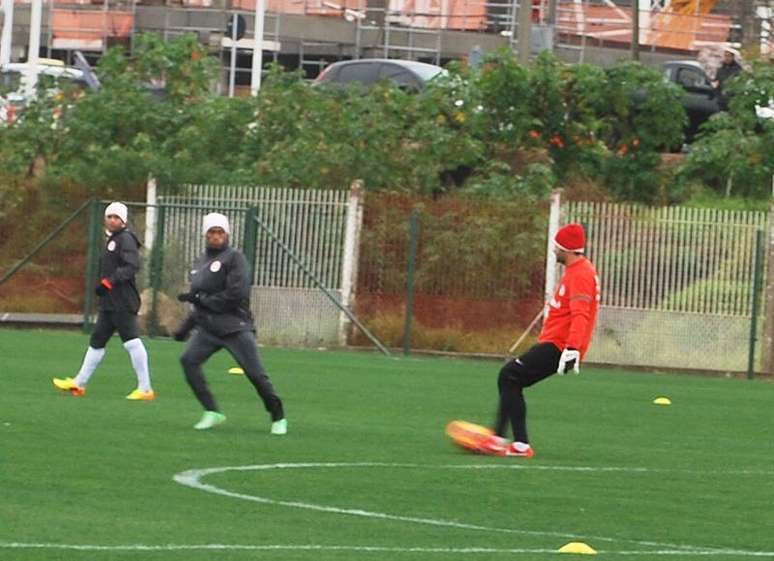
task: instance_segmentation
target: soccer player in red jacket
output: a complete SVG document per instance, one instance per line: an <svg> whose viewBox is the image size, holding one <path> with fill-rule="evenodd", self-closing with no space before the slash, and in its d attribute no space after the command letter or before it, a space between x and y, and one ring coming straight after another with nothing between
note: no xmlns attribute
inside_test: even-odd
<svg viewBox="0 0 774 561"><path fill-rule="evenodd" d="M505 456L531 457L535 454L529 443L526 419L527 410L523 390L556 373L563 374L571 370L579 374L579 365L589 347L596 321L600 297L599 280L595 267L584 255L585 233L582 225L574 223L562 227L554 237L554 250L558 262L565 265L565 272L553 297L548 303L543 327L536 345L517 358L508 361L500 371L498 381L499 403L493 436L486 438L477 451L487 454ZM513 432L514 442L508 442L505 437L509 422Z"/></svg>

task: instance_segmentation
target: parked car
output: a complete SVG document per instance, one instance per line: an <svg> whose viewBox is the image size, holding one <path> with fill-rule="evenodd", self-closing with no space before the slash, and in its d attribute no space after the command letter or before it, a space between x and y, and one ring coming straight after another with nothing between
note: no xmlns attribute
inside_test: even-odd
<svg viewBox="0 0 774 561"><path fill-rule="evenodd" d="M357 82L368 88L383 80L389 80L400 88L412 91L420 91L425 88L426 84L438 76L447 74L446 70L436 65L413 61L396 59L359 59L353 60L336 62L326 67L320 75L314 81L314 86L325 85L350 85Z"/></svg>
<svg viewBox="0 0 774 561"><path fill-rule="evenodd" d="M757 117L763 120L774 120L774 99L770 99L768 105L769 106L764 106L756 105L756 113Z"/></svg>
<svg viewBox="0 0 774 561"><path fill-rule="evenodd" d="M54 59L41 58L38 63L38 81L50 81L52 85L66 83L86 88L87 84L82 71L76 68L67 66L61 61ZM24 95L22 85L22 78L30 66L26 63L10 63L0 68L0 92L9 100L23 101Z"/></svg>
<svg viewBox="0 0 774 561"><path fill-rule="evenodd" d="M685 132L686 142L690 143L699 131L700 126L716 113L722 110L717 90L713 86L709 77L702 66L697 62L689 60L685 61L671 61L664 64L664 77L667 81L677 84L684 90L683 105L688 116L689 122Z"/></svg>
<svg viewBox="0 0 774 561"><path fill-rule="evenodd" d="M23 83L23 78L29 68L28 63L9 63L0 68L0 122L12 122L20 110L30 101ZM41 58L38 63L38 82L44 87L51 90L57 90L66 84L85 89L88 85L82 71L76 68L67 66L60 60Z"/></svg>

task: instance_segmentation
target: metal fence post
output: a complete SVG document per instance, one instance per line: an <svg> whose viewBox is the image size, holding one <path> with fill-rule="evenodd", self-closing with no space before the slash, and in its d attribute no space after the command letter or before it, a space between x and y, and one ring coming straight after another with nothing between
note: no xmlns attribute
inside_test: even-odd
<svg viewBox="0 0 774 561"><path fill-rule="evenodd" d="M99 210L100 208L100 203L96 198L92 198L90 202L89 215L89 222L87 238L88 242L87 253L87 268L85 281L84 296L83 324L82 328L84 332L89 332L93 324L92 319L92 312L95 298L94 289L97 278L99 233L101 223Z"/></svg>
<svg viewBox="0 0 774 561"><path fill-rule="evenodd" d="M341 273L341 302L347 308L352 309L355 301L355 292L357 281L357 269L359 253L359 241L363 218L363 201L364 193L362 180L356 180L351 183L346 215L346 220L344 246ZM339 343L342 347L347 345L347 338L351 325L345 313L340 313L339 326Z"/></svg>
<svg viewBox="0 0 774 561"><path fill-rule="evenodd" d="M558 281L558 276L556 256L553 250L553 239L560 227L561 213L561 199L562 191L559 189L552 191L550 197L550 208L548 228L546 256L545 285L544 302L552 298Z"/></svg>
<svg viewBox="0 0 774 561"><path fill-rule="evenodd" d="M520 64L525 66L529 64L531 47L532 5L532 3L523 0L518 3L518 28L517 32L518 48L518 59ZM511 40L514 40L512 35Z"/></svg>
<svg viewBox="0 0 774 561"><path fill-rule="evenodd" d="M257 246L257 225L256 220L258 211L257 207L251 207L246 211L243 235L243 252L247 260L248 266L248 276L250 285L253 285L255 280L255 274Z"/></svg>
<svg viewBox="0 0 774 561"><path fill-rule="evenodd" d="M419 213L418 209L414 209L410 215L409 230L409 252L408 257L407 280L406 306L404 330L403 345L403 351L404 355L410 355L413 317L414 291L414 281L416 266L416 258L418 241L419 223Z"/></svg>
<svg viewBox="0 0 774 561"><path fill-rule="evenodd" d="M754 271L752 295L751 325L750 330L747 375L748 379L754 379L754 367L755 345L757 337L757 328L762 280L764 230L756 230L754 262Z"/></svg>
<svg viewBox="0 0 774 561"><path fill-rule="evenodd" d="M161 287L163 276L164 250L165 224L165 205L157 206L155 239L151 250L150 269L150 281L152 292L150 315L148 325L149 335L153 336L159 334L158 307L158 293Z"/></svg>
<svg viewBox="0 0 774 561"><path fill-rule="evenodd" d="M774 205L769 207L768 220L768 234L766 238L766 251L768 258L768 268L766 273L765 294L764 324L763 351L763 371L768 374L774 373ZM773 176L772 184L774 188L774 176Z"/></svg>

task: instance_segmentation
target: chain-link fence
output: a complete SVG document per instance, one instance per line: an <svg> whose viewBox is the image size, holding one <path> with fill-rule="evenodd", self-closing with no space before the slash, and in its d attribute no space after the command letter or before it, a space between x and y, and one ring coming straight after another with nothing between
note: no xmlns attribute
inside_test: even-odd
<svg viewBox="0 0 774 561"><path fill-rule="evenodd" d="M542 297L548 204L480 201L465 197L446 196L437 200L406 195L386 193L368 195L365 200L364 222L361 240L357 294L357 311L368 323L379 337L393 346L465 352L504 353L542 305ZM414 263L410 263L412 241L411 214L416 216L415 240L416 256ZM406 343L403 336L410 330L412 339ZM406 321L407 311L413 316Z"/></svg>
<svg viewBox="0 0 774 561"><path fill-rule="evenodd" d="M225 204L232 205L232 211L223 211L231 221L233 244L244 251L253 269L251 303L261 341L271 344L326 346L346 344L346 327L349 321L319 286L323 286L337 303L347 304L351 295L351 284L357 229L348 231L348 221L356 220L359 212L359 194L344 190L317 191L309 190L221 186L189 186L181 193L159 197L158 235L163 236L164 262L159 291L162 295L158 306L162 318L175 316L176 307L168 298L186 282L188 266L203 249L200 227L203 205L214 209ZM164 320L161 327L166 330L168 321Z"/></svg>
<svg viewBox="0 0 774 561"><path fill-rule="evenodd" d="M252 304L260 339L266 343L314 346L377 344L359 328L364 327L390 347L480 353L505 353L542 308L544 297L549 209L547 203L504 203L449 196L437 199L392 193L370 193L362 199L349 192L309 193L267 189L207 187L160 198L154 204L130 203L129 225L144 245L138 285L142 293L141 323L146 333L163 336L174 330L187 311L174 297L187 287L190 265L204 248L201 220L208 211L222 211L232 222L232 243L244 251L253 270ZM762 298L771 281L763 276L767 266L769 221L766 213L646 207L597 203L565 203L564 220L586 224L588 255L600 270L602 297L598 328L587 359L592 362L653 367L730 371L762 371L761 337L767 320L757 314L766 308ZM48 316L82 313L87 325L94 319L97 263L104 244L103 203L87 203L39 239L20 237L16 254L4 257L0 293L0 315L36 312ZM535 330L519 350L535 340ZM26 262L18 256L33 252Z"/></svg>
<svg viewBox="0 0 774 561"><path fill-rule="evenodd" d="M570 203L565 209L567 220L587 224L589 257L594 261L602 281L602 305L594 341L588 355L589 361L655 367L729 371L746 371L751 357L753 339L761 339L763 321L758 321L765 268L764 233L769 231L768 216L763 212L740 212L672 207L654 208L609 204ZM754 365L758 371L761 367L762 353L758 353Z"/></svg>
<svg viewBox="0 0 774 561"><path fill-rule="evenodd" d="M33 208L25 215L24 220L3 221L0 225L0 315L4 318L44 318L49 323L77 324L82 316L86 288L84 274L86 268L89 239L87 234L88 230L90 204L86 201L67 215L60 212L35 212Z"/></svg>

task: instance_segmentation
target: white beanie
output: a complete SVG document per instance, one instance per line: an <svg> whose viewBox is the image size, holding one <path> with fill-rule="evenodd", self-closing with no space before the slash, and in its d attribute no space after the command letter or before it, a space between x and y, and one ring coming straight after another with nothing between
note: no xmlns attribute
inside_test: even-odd
<svg viewBox="0 0 774 561"><path fill-rule="evenodd" d="M211 213L204 216L203 221L202 234L206 235L209 230L216 227L222 228L228 236L230 234L230 230L228 218L224 215L219 213Z"/></svg>
<svg viewBox="0 0 774 561"><path fill-rule="evenodd" d="M107 206L104 214L106 218L110 215L115 215L119 217L126 225L128 216L128 210L126 205L120 202L113 202Z"/></svg>

